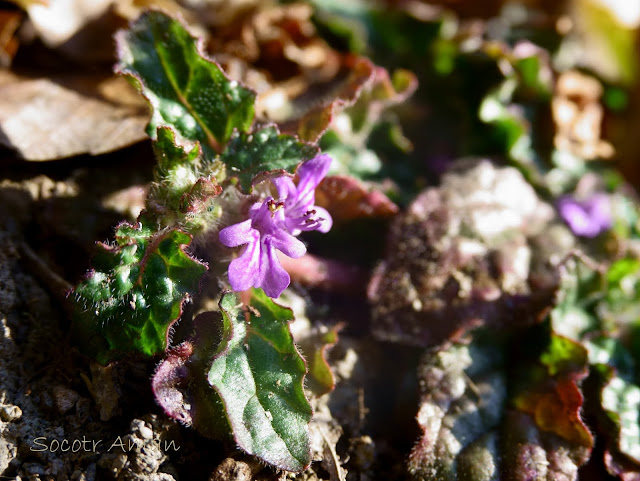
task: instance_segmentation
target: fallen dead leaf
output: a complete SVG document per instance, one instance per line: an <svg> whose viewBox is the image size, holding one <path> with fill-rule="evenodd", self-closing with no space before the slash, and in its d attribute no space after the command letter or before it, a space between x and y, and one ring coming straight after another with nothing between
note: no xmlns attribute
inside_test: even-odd
<svg viewBox="0 0 640 481"><path fill-rule="evenodd" d="M319 185L316 192L316 201L318 205L326 208L336 221L347 221L360 218L381 218L390 217L398 213L398 208L385 194L378 190L368 188L365 184L351 177L343 176L332 176L324 179Z"/></svg>
<svg viewBox="0 0 640 481"><path fill-rule="evenodd" d="M55 47L65 42L85 25L92 20L101 16L115 0L68 0L28 1L22 0L21 2L26 9L37 33L49 47Z"/></svg>
<svg viewBox="0 0 640 481"><path fill-rule="evenodd" d="M22 21L23 14L21 12L5 10L0 10L0 66L7 67L11 62L18 48L18 41L15 35L15 33Z"/></svg>
<svg viewBox="0 0 640 481"><path fill-rule="evenodd" d="M129 93L131 89L124 79L98 78L83 76L59 79L20 77L6 71L0 73L0 96L3 100L0 112L0 143L15 150L25 159L31 161L46 161L84 154L96 155L113 151L133 144L146 138L145 128L148 118L147 107L141 102L136 102ZM121 92L122 102L116 93Z"/></svg>

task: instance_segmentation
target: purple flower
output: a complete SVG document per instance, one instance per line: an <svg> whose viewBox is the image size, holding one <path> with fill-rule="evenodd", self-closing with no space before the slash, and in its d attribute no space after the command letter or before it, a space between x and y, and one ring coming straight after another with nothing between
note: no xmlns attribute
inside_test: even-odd
<svg viewBox="0 0 640 481"><path fill-rule="evenodd" d="M603 193L598 193L584 200L578 200L572 197L568 196L561 198L558 202L559 211L561 216L576 235L587 237L594 237L611 227L612 223L612 217L610 201L610 197Z"/></svg>
<svg viewBox="0 0 640 481"><path fill-rule="evenodd" d="M233 260L229 266L229 280L234 291L242 291L254 287L262 287L267 295L271 297L279 297L280 293L289 285L290 277L281 265L276 254L276 249L293 258L301 257L306 251L304 244L282 228L284 221L284 213L281 205L270 197L264 202L254 204L250 211L250 219L240 223L221 229L219 236L221 242L228 247L234 247L248 244L241 256Z"/></svg>
<svg viewBox="0 0 640 481"><path fill-rule="evenodd" d="M291 234L297 235L302 231L318 230L324 233L328 232L332 225L332 219L329 213L324 209L314 205L315 199L315 189L328 172L332 158L325 154L321 154L303 164L298 170L299 182L296 187L291 178L282 176L273 180L277 188L279 197L284 206L285 224Z"/></svg>
<svg viewBox="0 0 640 481"><path fill-rule="evenodd" d="M331 158L326 155L319 155L298 168L299 182L297 187L289 177L281 177L274 180L280 199L276 202L271 196L263 202L254 204L250 210L248 220L222 229L219 235L220 241L228 247L247 246L242 254L229 264L229 280L234 291L241 291L254 287L262 287L268 296L276 298L289 285L290 277L281 265L277 257L276 249L294 259L306 254L306 248L302 242L295 238L301 231L318 230L326 233L331 227L333 219L325 209L315 206L315 189L329 169Z"/></svg>

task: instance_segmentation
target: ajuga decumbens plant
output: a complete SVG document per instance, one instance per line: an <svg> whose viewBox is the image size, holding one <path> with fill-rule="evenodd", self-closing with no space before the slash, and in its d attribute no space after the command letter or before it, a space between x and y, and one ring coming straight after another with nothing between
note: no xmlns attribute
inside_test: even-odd
<svg viewBox="0 0 640 481"><path fill-rule="evenodd" d="M239 447L276 467L297 472L311 464L308 427L312 412L302 387L307 365L295 347L289 327L293 311L274 302L291 281L278 259L277 252L296 259L306 253L306 246L296 237L303 231L327 232L333 223L329 212L315 205L315 189L330 168L331 157L319 153L318 146L279 132L276 125L254 125L254 92L229 79L216 63L204 57L196 41L180 22L158 11L150 11L117 36L119 62L116 69L133 83L152 107L148 131L158 163L143 213L134 224L124 222L117 227L114 244L100 244L89 274L72 292L75 304L73 328L78 347L103 365L128 355L164 356L151 383L155 397L168 414L208 436L232 436ZM220 265L214 272L229 272L220 282L231 287L222 293L218 311L202 314L194 320L193 337L177 346L169 346L169 330L181 315L184 302L197 295L204 275L213 262ZM214 244L206 263L193 256L192 244Z"/></svg>

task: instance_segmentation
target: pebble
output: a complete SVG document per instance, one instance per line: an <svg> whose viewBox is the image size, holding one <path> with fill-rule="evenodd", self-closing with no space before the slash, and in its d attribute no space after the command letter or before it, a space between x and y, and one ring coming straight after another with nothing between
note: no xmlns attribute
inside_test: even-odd
<svg viewBox="0 0 640 481"><path fill-rule="evenodd" d="M12 422L20 419L22 415L22 411L19 406L13 405L4 405L0 407L0 419L6 422Z"/></svg>
<svg viewBox="0 0 640 481"><path fill-rule="evenodd" d="M147 440L151 440L153 437L153 433L152 429L151 429L145 425L143 425L139 427L139 433L142 438Z"/></svg>
<svg viewBox="0 0 640 481"><path fill-rule="evenodd" d="M78 393L73 390L63 386L54 386L53 391L54 401L57 409L60 414L64 414L72 408L76 403L80 397Z"/></svg>

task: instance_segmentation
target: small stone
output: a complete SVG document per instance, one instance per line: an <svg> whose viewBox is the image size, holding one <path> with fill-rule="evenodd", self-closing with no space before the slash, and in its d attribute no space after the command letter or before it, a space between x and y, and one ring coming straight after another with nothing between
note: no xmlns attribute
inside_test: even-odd
<svg viewBox="0 0 640 481"><path fill-rule="evenodd" d="M251 481L253 477L253 471L248 463L230 458L224 459L211 475L208 481Z"/></svg>
<svg viewBox="0 0 640 481"><path fill-rule="evenodd" d="M162 472L158 472L151 475L150 476L150 481L175 481L175 479L171 474Z"/></svg>
<svg viewBox="0 0 640 481"><path fill-rule="evenodd" d="M85 470L86 481L95 481L97 468L96 470L96 463L90 463L87 467L86 472Z"/></svg>
<svg viewBox="0 0 640 481"><path fill-rule="evenodd" d="M151 429L145 425L143 425L139 427L139 433L141 437L142 438L146 440L151 440L153 437L153 433L152 429Z"/></svg>
<svg viewBox="0 0 640 481"><path fill-rule="evenodd" d="M365 471L371 468L375 459L376 450L375 445L371 437L366 435L363 435L352 440L353 460L355 464L361 471Z"/></svg>
<svg viewBox="0 0 640 481"><path fill-rule="evenodd" d="M79 469L76 469L72 474L70 480L71 481L85 481L86 477L85 479L84 473Z"/></svg>
<svg viewBox="0 0 640 481"><path fill-rule="evenodd" d="M68 411L75 405L79 398L79 394L75 391L69 388L62 386L54 386L53 391L54 401L57 409L60 414L64 414Z"/></svg>
<svg viewBox="0 0 640 481"><path fill-rule="evenodd" d="M118 455L117 455L111 464L111 468L113 469L115 473L119 473L125 466L127 462L127 455L123 453L122 453Z"/></svg>
<svg viewBox="0 0 640 481"><path fill-rule="evenodd" d="M6 422L11 422L16 421L20 419L22 415L22 411L19 406L13 405L5 405L0 407L0 419Z"/></svg>

